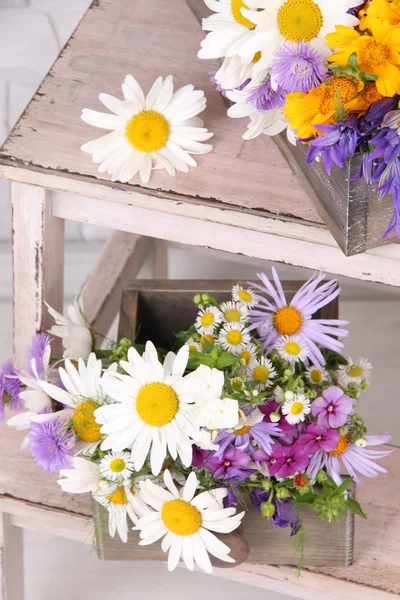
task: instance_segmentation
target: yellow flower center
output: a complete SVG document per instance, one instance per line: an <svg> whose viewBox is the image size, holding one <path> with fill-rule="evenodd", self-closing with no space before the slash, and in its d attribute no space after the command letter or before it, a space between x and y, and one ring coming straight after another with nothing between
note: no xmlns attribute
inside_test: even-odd
<svg viewBox="0 0 400 600"><path fill-rule="evenodd" d="M210 334L209 334L202 336L202 337L200 342L203 349L206 349L206 345L204 340L206 340L211 343L214 344L215 344L215 338Z"/></svg>
<svg viewBox="0 0 400 600"><path fill-rule="evenodd" d="M227 309L224 313L225 320L228 322L236 322L240 320L241 316L241 314L239 310L235 308L229 308L231 309Z"/></svg>
<svg viewBox="0 0 400 600"><path fill-rule="evenodd" d="M294 42L309 41L318 36L323 24L323 19L321 11L318 5L312 0L287 0L280 9L278 13L278 27L280 32L286 39Z"/></svg>
<svg viewBox="0 0 400 600"><path fill-rule="evenodd" d="M245 434L249 432L251 428L250 426L246 425L241 428L237 430L234 431L234 433L236 436L240 436Z"/></svg>
<svg viewBox="0 0 400 600"><path fill-rule="evenodd" d="M261 59L261 55L262 56L260 51L259 51L257 52L256 52L252 60L252 63L255 64ZM243 290L243 291L249 298L248 300L244 300L245 302L249 302L251 301L251 297L250 294L249 294ZM239 297L240 297L240 292L238 293Z"/></svg>
<svg viewBox="0 0 400 600"><path fill-rule="evenodd" d="M233 346L237 346L238 345L242 342L243 338L242 334L239 330L233 329L229 331L228 330L226 337L228 343Z"/></svg>
<svg viewBox="0 0 400 600"><path fill-rule="evenodd" d="M364 101L369 105L370 105L382 99L383 97L378 91L376 86L376 82L372 81L373 82L367 82L365 85L362 97L363 101Z"/></svg>
<svg viewBox="0 0 400 600"><path fill-rule="evenodd" d="M138 414L142 421L151 426L156 427L160 427L169 423L175 416L179 407L179 400L177 395L173 389L168 385L158 382L153 382L142 387L137 396L136 403L136 409Z"/></svg>
<svg viewBox="0 0 400 600"><path fill-rule="evenodd" d="M363 375L364 371L362 367L358 365L351 365L348 369L348 375L351 377L360 377Z"/></svg>
<svg viewBox="0 0 400 600"><path fill-rule="evenodd" d="M252 301L253 300L253 296L246 290L242 289L240 289L237 294L237 295L244 303L248 303ZM261 57L261 54L257 53L253 59L253 62L257 62ZM257 60L255 60L256 56L258 56L258 54L260 54L260 55Z"/></svg>
<svg viewBox="0 0 400 600"><path fill-rule="evenodd" d="M291 341L286 343L284 347L287 354L292 355L290 356L295 356L299 355L301 351L301 347L300 346L297 342Z"/></svg>
<svg viewBox="0 0 400 600"><path fill-rule="evenodd" d="M157 151L165 145L169 137L170 129L168 122L163 115L153 110L143 111L130 119L126 128L126 136L130 144L137 150L147 153Z"/></svg>
<svg viewBox="0 0 400 600"><path fill-rule="evenodd" d="M323 379L323 375L321 371L317 369L313 369L310 373L310 378L313 383L320 383L322 380Z"/></svg>
<svg viewBox="0 0 400 600"><path fill-rule="evenodd" d="M248 365L250 361L252 356L250 352L251 351L245 350L241 352L240 355L244 360L247 365Z"/></svg>
<svg viewBox="0 0 400 600"><path fill-rule="evenodd" d="M362 82L357 82L351 78L343 76L337 76L330 79L328 84L324 86L324 92L322 95L318 109L318 112L323 115L327 115L339 109L341 104L345 105L355 99L360 90L363 86Z"/></svg>
<svg viewBox="0 0 400 600"><path fill-rule="evenodd" d="M94 412L100 405L92 400L86 400L76 407L72 417L72 422L74 430L77 436L84 441L93 443L98 441L102 438L102 434L100 433L101 425L97 423L94 416Z"/></svg>
<svg viewBox="0 0 400 600"><path fill-rule="evenodd" d="M390 48L385 44L377 43L374 39L370 39L366 45L363 48L361 52L360 63L369 67L375 67L384 64L390 56Z"/></svg>
<svg viewBox="0 0 400 600"><path fill-rule="evenodd" d="M304 409L304 404L301 402L297 401L293 403L290 408L290 413L295 416L296 416L300 415L303 411Z"/></svg>
<svg viewBox="0 0 400 600"><path fill-rule="evenodd" d="M253 371L253 375L252 373L253 380L258 381L264 383L267 381L270 374L270 371L267 366L263 365L258 365Z"/></svg>
<svg viewBox="0 0 400 600"><path fill-rule="evenodd" d="M340 456L344 454L347 450L350 443L350 439L348 435L343 435L345 436L341 436L335 449L329 452L330 457L331 456Z"/></svg>
<svg viewBox="0 0 400 600"><path fill-rule="evenodd" d="M126 493L124 487L120 487L111 494L106 496L106 499L111 503L120 505L127 504L127 498Z"/></svg>
<svg viewBox="0 0 400 600"><path fill-rule="evenodd" d="M302 324L302 319L300 314L296 308L290 307L284 307L275 314L273 319L274 325L276 329L280 335L293 335L297 333L300 329Z"/></svg>
<svg viewBox="0 0 400 600"><path fill-rule="evenodd" d="M164 504L161 511L161 518L168 530L179 536L188 536L197 532L201 526L202 522L201 514L198 509L186 501L180 500L172 500Z"/></svg>
<svg viewBox="0 0 400 600"><path fill-rule="evenodd" d="M193 345L189 345L189 356L190 358L194 358L195 356L194 352L198 352L198 348L197 347Z"/></svg>
<svg viewBox="0 0 400 600"><path fill-rule="evenodd" d="M252 29L256 26L252 22L242 15L241 10L243 8L248 9L248 6L241 0L231 0L231 9L232 15L234 19L237 23L246 27Z"/></svg>
<svg viewBox="0 0 400 600"><path fill-rule="evenodd" d="M241 390L243 386L243 381L240 379L239 378L231 380L231 384L233 389L236 390Z"/></svg>
<svg viewBox="0 0 400 600"><path fill-rule="evenodd" d="M215 321L215 315L211 312L205 312L201 317L201 322L202 326L207 328L213 325Z"/></svg>
<svg viewBox="0 0 400 600"><path fill-rule="evenodd" d="M115 458L117 459L113 459L109 464L109 467L112 472L117 473L121 473L125 468L126 464L124 460L120 458Z"/></svg>

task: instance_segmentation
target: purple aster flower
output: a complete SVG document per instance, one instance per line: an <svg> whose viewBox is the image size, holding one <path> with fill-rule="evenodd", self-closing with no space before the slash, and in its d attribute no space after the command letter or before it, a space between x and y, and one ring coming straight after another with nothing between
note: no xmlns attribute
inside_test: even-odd
<svg viewBox="0 0 400 600"><path fill-rule="evenodd" d="M286 99L286 92L279 88L275 90L272 86L271 81L271 77L269 74L265 81L256 87L249 96L247 102L252 103L258 111L266 112L284 106Z"/></svg>
<svg viewBox="0 0 400 600"><path fill-rule="evenodd" d="M60 470L69 466L73 452L74 435L72 431L67 429L66 423L53 418L43 422L31 422L31 430L28 436L28 445L34 459L38 466L50 473L56 473Z"/></svg>
<svg viewBox="0 0 400 600"><path fill-rule="evenodd" d="M19 378L13 362L12 360L6 360L2 367L3 383L4 396L3 394L3 400L11 410L16 411L20 410L25 406L19 394L23 391L24 387Z"/></svg>
<svg viewBox="0 0 400 600"><path fill-rule="evenodd" d="M361 447L352 442L349 436L342 436L335 450L328 453L320 450L311 457L309 465L306 472L310 479L314 480L319 470L325 467L329 476L334 480L338 486L342 483L341 473L343 469L341 462L347 471L357 484L361 484L358 474L368 477L373 477L377 476L379 472L386 473L386 469L375 463L374 461L385 457L393 452L393 450L379 451L373 450L369 450L367 446L375 446L385 444L389 442L391 438L391 434L383 434L375 436L365 436L366 447Z"/></svg>
<svg viewBox="0 0 400 600"><path fill-rule="evenodd" d="M309 357L315 365L324 366L326 362L317 344L334 351L340 351L343 345L337 338L347 336L348 331L336 327L340 325L347 325L348 321L328 319L312 319L313 314L336 298L341 291L334 280L322 283L325 278L325 273L314 273L310 279L298 290L289 305L276 271L273 267L272 271L275 288L265 274L257 274L263 285L251 284L256 288L268 296L265 298L260 296L257 303L250 312L250 330L258 330L264 352L269 353L274 349L283 335L298 335L300 339L307 347L309 351Z"/></svg>
<svg viewBox="0 0 400 600"><path fill-rule="evenodd" d="M335 163L338 167L343 168L348 158L353 157L360 142L360 133L358 129L358 122L356 114L351 114L347 120L325 125L315 125L316 128L324 133L321 136L314 138L310 141L308 153L306 161L308 165L313 162L320 156L327 172L330 176L333 163Z"/></svg>
<svg viewBox="0 0 400 600"><path fill-rule="evenodd" d="M50 355L50 351L49 347L53 340L47 333L37 333L32 339L31 345L28 350L28 369L29 373L32 377L36 377L36 375L33 371L32 364L34 362L37 373L38 379L44 379L47 370L48 362Z"/></svg>
<svg viewBox="0 0 400 600"><path fill-rule="evenodd" d="M281 528L287 528L289 525L292 529L291 535L295 535L297 532L300 524L300 520L294 509L294 505L291 499L278 499L274 498L273 503L275 507L276 511L272 518L269 519L271 522ZM269 493L264 491L262 488L253 488L251 495L251 500L253 504L257 509L261 510L261 504L268 501L269 497Z"/></svg>
<svg viewBox="0 0 400 600"><path fill-rule="evenodd" d="M322 396L314 400L311 406L311 411L313 416L318 418L318 425L323 427L336 428L344 426L347 420L347 418L353 408L353 402L351 398L345 395L341 388L335 386L331 386L322 392Z"/></svg>
<svg viewBox="0 0 400 600"><path fill-rule="evenodd" d="M333 429L327 429L319 425L311 424L307 426L307 433L303 434L298 440L298 444L302 445L306 453L310 455L320 450L324 450L326 452L330 452L336 448L340 438L340 434Z"/></svg>
<svg viewBox="0 0 400 600"><path fill-rule="evenodd" d="M206 468L213 473L216 479L233 480L244 480L255 470L250 468L249 469L250 455L232 446L227 448L222 456L217 457L215 452L210 453L204 463Z"/></svg>
<svg viewBox="0 0 400 600"><path fill-rule="evenodd" d="M297 43L287 43L283 45L275 51L273 60L271 64L271 77L275 85L283 90L287 93L294 92L303 92L307 93L313 88L318 87L327 76L328 71L325 65L323 56L314 48L309 43L303 42Z"/></svg>
<svg viewBox="0 0 400 600"><path fill-rule="evenodd" d="M283 446L275 446L272 455L268 462L268 466L270 474L282 479L293 475L297 472L302 471L306 468L309 462L308 456L304 450L303 447L297 444L285 447Z"/></svg>
<svg viewBox="0 0 400 600"><path fill-rule="evenodd" d="M252 442L256 442L258 448L261 448L267 455L271 454L274 441L271 436L279 437L281 431L278 424L264 421L264 415L260 410L256 409L249 414L250 408L244 409L247 414L246 419L241 419L238 426L234 429L221 429L215 440L215 444L219 444L219 448L216 452L216 456L219 457L223 454L226 448L231 444L239 448L244 451L249 449Z"/></svg>

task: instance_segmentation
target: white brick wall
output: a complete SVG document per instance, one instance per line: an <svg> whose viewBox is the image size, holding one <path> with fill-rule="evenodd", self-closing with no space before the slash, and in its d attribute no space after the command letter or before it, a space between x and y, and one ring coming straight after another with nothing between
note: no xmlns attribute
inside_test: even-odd
<svg viewBox="0 0 400 600"><path fill-rule="evenodd" d="M0 0L0 146L2 144L21 114L62 48L81 18L91 0ZM0 180L0 241L9 241L11 234L10 184ZM104 239L107 235L107 230L90 225L82 225L75 223L67 223L67 240L85 240Z"/></svg>

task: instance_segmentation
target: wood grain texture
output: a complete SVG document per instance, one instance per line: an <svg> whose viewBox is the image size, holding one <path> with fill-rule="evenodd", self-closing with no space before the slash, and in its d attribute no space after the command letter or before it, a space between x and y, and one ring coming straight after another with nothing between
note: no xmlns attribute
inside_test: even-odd
<svg viewBox="0 0 400 600"><path fill-rule="evenodd" d="M125 192L136 191L147 194L168 194L181 201L210 202L240 210L249 209L265 216L273 215L321 224L321 219L272 140L265 135L246 143L241 137L246 128L245 120L230 119L220 96L209 81L210 63L196 58L203 34L197 20L184 0L175 0L167 4L162 0L96 0L56 62L1 151L1 162L14 166L25 165L36 170L53 172L64 179L79 175L90 181L110 179L98 173L90 157L79 150L85 141L102 135L102 131L89 126L80 120L81 109L85 107L103 110L97 98L100 91L121 96L120 88L124 75L131 72L146 90L158 75L173 74L177 86L192 83L207 94L208 106L203 116L207 127L215 133L213 153L198 157L198 167L172 178L163 171L155 171L149 184L144 188L137 182L121 186Z"/></svg>
<svg viewBox="0 0 400 600"><path fill-rule="evenodd" d="M45 301L58 311L63 313L64 253L64 221L52 215L51 192L42 188L25 184L14 183L12 187L13 227L13 281L14 321L14 357L19 366L25 365L27 348L34 334L40 330L46 330L52 325L53 321L46 308ZM54 352L60 352L61 348L59 340L55 340Z"/></svg>

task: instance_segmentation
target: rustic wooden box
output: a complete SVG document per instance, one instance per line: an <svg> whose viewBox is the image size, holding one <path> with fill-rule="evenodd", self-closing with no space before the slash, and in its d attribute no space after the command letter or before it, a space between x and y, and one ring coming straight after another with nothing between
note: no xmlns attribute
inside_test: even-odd
<svg viewBox="0 0 400 600"><path fill-rule="evenodd" d="M220 301L228 300L235 281L163 281L141 280L125 287L122 294L122 303L119 327L119 336L135 339L136 343L143 343L150 340L160 347L170 347L175 341L174 333L187 328L193 323L197 310L193 302L193 296L200 291L211 293ZM343 521L333 524L318 520L311 509L305 507L300 510L306 527L307 539L305 547L305 566L346 566L352 563L353 534L354 520L350 512ZM248 544L248 553L247 562L255 564L298 564L299 556L295 550L296 538L290 538L290 530L280 529L261 517L259 511L254 508L250 502L243 521L243 535ZM127 544L123 544L118 538L110 538L106 519L99 504L95 503L94 508L96 527L96 546L99 557L105 560L165 560L165 556L161 551L159 544L143 547L138 546L139 538L137 532L130 532ZM317 318L336 318L338 314L338 302L337 300L317 313ZM283 286L288 299L292 297L302 282L284 282ZM243 555L247 557L247 549L239 540L238 563ZM229 544L227 537L222 538ZM218 566L224 565L218 561Z"/></svg>

